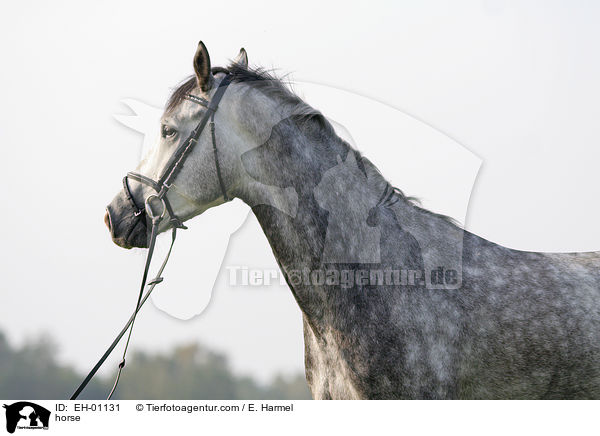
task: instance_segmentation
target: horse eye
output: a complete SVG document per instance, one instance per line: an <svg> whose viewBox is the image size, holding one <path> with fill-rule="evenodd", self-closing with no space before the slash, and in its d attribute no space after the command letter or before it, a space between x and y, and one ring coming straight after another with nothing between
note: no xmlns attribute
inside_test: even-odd
<svg viewBox="0 0 600 436"><path fill-rule="evenodd" d="M162 137L165 138L170 138L174 136L177 132L176 130L166 125L163 125L161 131Z"/></svg>

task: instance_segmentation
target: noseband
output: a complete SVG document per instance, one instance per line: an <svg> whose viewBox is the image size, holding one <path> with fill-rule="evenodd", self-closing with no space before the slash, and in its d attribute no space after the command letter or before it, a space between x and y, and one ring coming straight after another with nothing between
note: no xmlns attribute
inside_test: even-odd
<svg viewBox="0 0 600 436"><path fill-rule="evenodd" d="M117 387L122 370L125 366L125 358L137 313L148 298L156 285L163 281L161 275L170 256L176 237L176 230L187 228L175 213L168 199L167 194L186 159L197 143L208 122L209 123L217 176L224 201L229 201L223 180L219 163L216 141L214 118L220 101L231 82L231 77L228 73L220 82L210 102L198 96L187 94L183 98L205 107L206 111L198 124L188 137L178 148L170 158L157 181L139 173L128 172L123 181L125 194L133 209L133 214L137 219L141 219L144 212L151 221L152 226L146 261L136 306L135 310L124 327L104 354L72 395L71 400L76 399L117 345L129 328L129 332L116 378L107 400L110 400ZM169 217L169 223L172 228L172 241L166 256L155 278L147 282L148 274L153 254L159 226L167 213ZM144 208L139 208L129 187L129 178L152 188L156 192L147 196L144 201ZM144 290L146 286L150 287L144 295Z"/></svg>

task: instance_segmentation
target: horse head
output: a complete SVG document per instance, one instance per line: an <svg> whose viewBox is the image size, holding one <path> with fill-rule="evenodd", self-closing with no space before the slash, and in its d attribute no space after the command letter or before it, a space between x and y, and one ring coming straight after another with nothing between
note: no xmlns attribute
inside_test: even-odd
<svg viewBox="0 0 600 436"><path fill-rule="evenodd" d="M158 231L162 232L173 226L182 226L183 222L234 197L242 175L240 156L248 148L248 114L252 112L252 104L259 105L255 98L252 103L241 96L246 86L233 82L228 84L226 94L213 109L211 103L228 73L224 68L211 68L210 57L204 44L200 42L193 60L195 74L183 83L172 95L161 118L159 139L136 168L137 179L131 173L123 180L123 188L106 208L105 222L115 243L124 248L147 247L149 223L154 208L167 204L167 210L161 210L161 214L168 218L161 221ZM239 54L229 67L245 70L248 64L247 54L242 48ZM187 149L192 135L210 111L214 112L200 130L191 147ZM144 184L144 180L160 182L167 188L157 201L158 185L151 182ZM168 182L160 179L174 163L176 168ZM185 148L185 154L176 155ZM240 104L241 99L247 103Z"/></svg>

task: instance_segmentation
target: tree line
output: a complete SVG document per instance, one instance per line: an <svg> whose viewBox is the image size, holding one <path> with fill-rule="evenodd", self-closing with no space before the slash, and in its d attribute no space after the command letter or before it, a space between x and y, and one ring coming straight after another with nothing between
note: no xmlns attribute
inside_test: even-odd
<svg viewBox="0 0 600 436"><path fill-rule="evenodd" d="M226 355L213 351L198 343L191 343L174 348L171 352L152 354L141 351L132 352L113 399L138 399L183 400L191 399L222 400L270 399L275 400L300 399L311 399L303 373L293 376L275 376L268 384L261 384L251 377L235 374L230 368ZM40 338L29 341L20 347L12 346L0 331L0 398L40 400L67 399L85 376L71 366L58 363L56 359L56 345L48 338ZM79 398L88 400L104 399L112 386L113 381L111 377L95 377Z"/></svg>

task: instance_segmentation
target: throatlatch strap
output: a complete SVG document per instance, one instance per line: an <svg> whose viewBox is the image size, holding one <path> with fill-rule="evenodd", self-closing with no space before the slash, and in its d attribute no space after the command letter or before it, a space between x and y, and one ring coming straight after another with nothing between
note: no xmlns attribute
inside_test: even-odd
<svg viewBox="0 0 600 436"><path fill-rule="evenodd" d="M215 112L213 112L211 116L210 127L213 148L215 163L216 170L219 183L225 203L230 200L227 195L224 183L222 176L218 157L218 153L216 143L215 129L214 116Z"/></svg>

